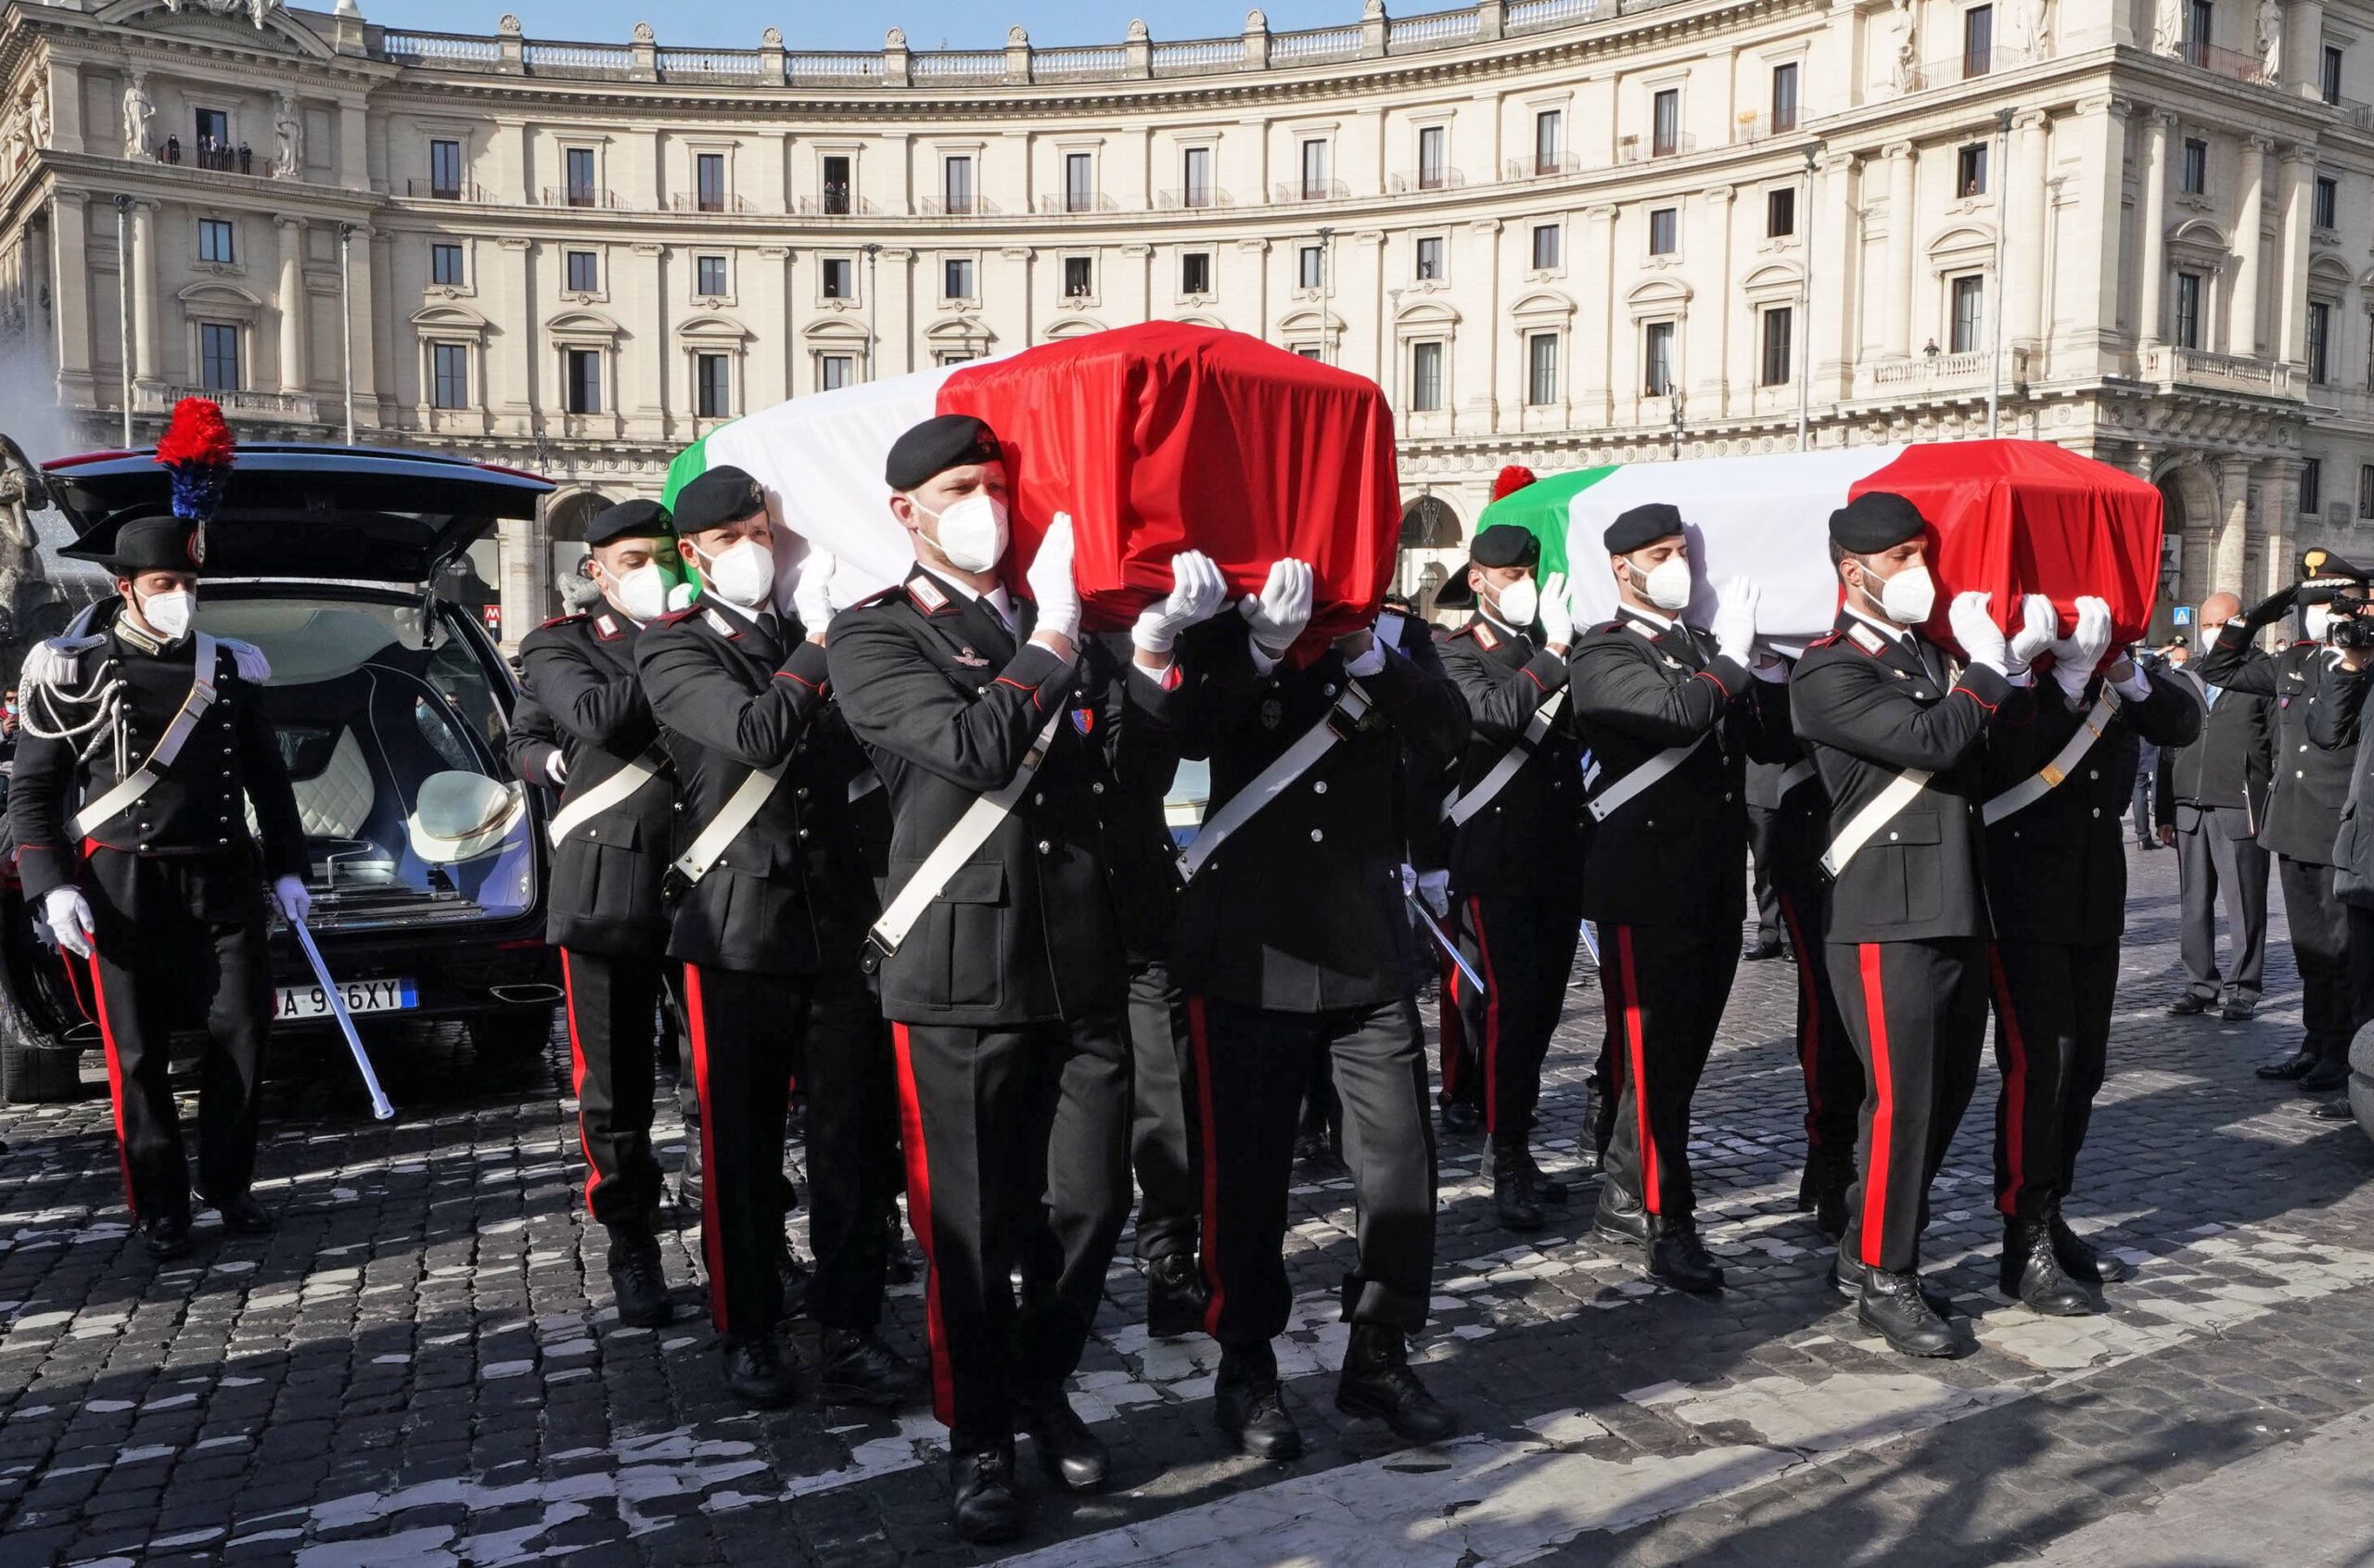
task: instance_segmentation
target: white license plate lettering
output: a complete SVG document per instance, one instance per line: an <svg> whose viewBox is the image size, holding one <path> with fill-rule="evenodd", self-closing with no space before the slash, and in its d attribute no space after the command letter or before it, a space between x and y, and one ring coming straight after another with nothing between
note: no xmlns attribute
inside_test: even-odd
<svg viewBox="0 0 2374 1568"><path fill-rule="evenodd" d="M337 995L348 1013L355 1014L401 1011L417 1007L416 988L411 979L390 978L338 982ZM332 1014L330 993L319 985L279 987L276 1017L283 1020L322 1018Z"/></svg>

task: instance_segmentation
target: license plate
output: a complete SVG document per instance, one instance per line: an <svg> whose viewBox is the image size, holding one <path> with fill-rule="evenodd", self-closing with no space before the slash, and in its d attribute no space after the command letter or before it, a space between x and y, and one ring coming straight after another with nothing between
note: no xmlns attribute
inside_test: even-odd
<svg viewBox="0 0 2374 1568"><path fill-rule="evenodd" d="M415 981L392 978L341 982L338 988L350 1014L409 1010L419 1005ZM322 986L279 987L276 1017L281 1020L320 1018L331 1015L330 997Z"/></svg>

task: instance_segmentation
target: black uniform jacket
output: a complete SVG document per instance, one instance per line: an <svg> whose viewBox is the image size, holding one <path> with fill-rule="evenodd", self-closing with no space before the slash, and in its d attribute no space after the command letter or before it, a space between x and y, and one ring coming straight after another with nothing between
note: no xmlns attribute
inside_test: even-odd
<svg viewBox="0 0 2374 1568"><path fill-rule="evenodd" d="M193 890L199 917L227 924L260 914L268 881L308 873L308 858L297 804L272 722L262 711L258 689L238 677L231 653L217 648L216 695L171 765L136 803L74 840L68 826L78 810L119 783L117 745L103 738L87 760L77 760L90 735L48 741L20 730L6 801L25 895L33 902L62 885L96 886L77 871L91 847L103 847L144 857L180 859L205 867ZM121 622L109 626L103 643L82 655L81 681L121 681L123 760L134 771L153 750L192 691L196 637L160 647ZM260 849L246 822L250 803L262 837ZM88 708L70 716L74 723L89 716Z"/></svg>
<svg viewBox="0 0 2374 1568"><path fill-rule="evenodd" d="M2098 736L2055 788L1987 828L1986 873L1996 935L2000 940L2078 945L2116 944L2125 930L2126 860L2124 813L2131 803L2131 785L2123 785L2113 760L2122 732L2161 747L2186 746L2201 733L2202 711L2197 688L2163 669L2147 673L2151 690L2143 702L2120 702ZM1988 799L2038 773L2081 730L2103 683L2097 675L2080 708L2073 708L2056 685L2039 684L2025 712L1997 726L1988 738L1984 772Z"/></svg>
<svg viewBox="0 0 2374 1568"><path fill-rule="evenodd" d="M1843 610L1834 631L1808 647L1788 682L1795 733L1808 744L1831 803L1830 831L1834 836L1907 769L1931 772L1927 785L1862 847L1833 882L1827 907L1826 938L1840 943L1991 936L1984 881L1983 741L1997 716L2018 718L2032 699L1992 669L1972 666L1950 685L1945 652L1917 631L1911 647Z"/></svg>
<svg viewBox="0 0 2374 1568"><path fill-rule="evenodd" d="M516 710L507 751L516 768L540 761L538 732L549 725L567 760L561 810L637 760L659 764L659 773L626 799L578 824L554 847L546 940L552 945L627 957L656 955L666 948L670 923L661 892L663 874L671 858L677 813L672 772L657 748L660 730L643 691L635 659L641 631L633 620L605 605L586 614L559 617L529 634L519 649L527 684L535 700ZM550 774L539 767L532 782L548 784Z"/></svg>
<svg viewBox="0 0 2374 1568"><path fill-rule="evenodd" d="M2264 822L2271 777L2276 709L2267 697L2211 686L2188 667L2171 672L2173 679L2204 703L2207 717L2198 736L2187 746L2161 748L2158 764L2156 820L2182 825L2175 813L2183 806L2246 809L2253 830ZM2249 652L2253 661L2266 657L2254 649Z"/></svg>
<svg viewBox="0 0 2374 1568"><path fill-rule="evenodd" d="M669 859L683 852L754 771L784 766L786 773L754 820L735 836L700 882L675 899L667 953L677 960L746 973L793 975L814 974L820 966L820 921L853 918L873 898L850 822L846 780L815 733L826 706L826 656L794 618L783 618L772 635L751 617L711 601L651 623L636 640L637 670L677 780L677 824Z"/></svg>
<svg viewBox="0 0 2374 1568"><path fill-rule="evenodd" d="M1454 894L1530 899L1551 895L1572 900L1582 877L1589 821L1584 803L1581 742L1570 699L1519 769L1487 805L1452 831L1449 864ZM1465 703L1471 727L1456 777L1461 795L1473 789L1522 738L1541 703L1568 685L1567 659L1479 612L1465 625L1436 640L1440 663Z"/></svg>
<svg viewBox="0 0 2374 1568"><path fill-rule="evenodd" d="M1181 699L1167 692L1149 703L1151 678L1134 669L1135 648L1127 633L1091 634L1081 641L1083 670L1075 707L1088 714L1089 739L1102 749L1114 784L1101 794L1091 789L1104 833L1104 851L1112 882L1120 939L1127 962L1132 969L1167 957L1181 885L1164 805L1181 759L1176 728L1156 717L1156 705L1174 705Z"/></svg>
<svg viewBox="0 0 2374 1568"><path fill-rule="evenodd" d="M521 670L511 718L504 737L504 761L517 778L528 784L551 790L556 799L561 787L554 783L549 770L552 759L564 755L563 737L556 723L535 697L533 683Z"/></svg>
<svg viewBox="0 0 2374 1568"><path fill-rule="evenodd" d="M2227 693L2270 698L2276 707L2271 785L2258 835L2260 844L2275 854L2310 864L2331 864L2333 842L2349 781L2352 761L2347 751L2317 747L2311 739L2310 721L2327 668L2324 647L2317 644L2298 643L2264 657L2255 656L2241 623L2233 621L2204 651L2199 662L2201 676Z"/></svg>
<svg viewBox="0 0 2374 1568"><path fill-rule="evenodd" d="M1359 680L1372 705L1359 722L1283 795L1249 818L1201 867L1183 897L1171 968L1183 989L1272 1011L1308 1013L1379 1005L1407 993L1413 953L1400 876L1409 833L1406 765L1438 771L1449 766L1465 742L1468 720L1455 686L1391 648L1381 671ZM1283 664L1260 674L1241 623L1224 616L1199 648L1189 752L1211 759L1210 818L1334 708L1347 682L1343 658L1332 649L1304 669Z"/></svg>
<svg viewBox="0 0 2374 1568"><path fill-rule="evenodd" d="M1829 895L1828 880L1819 864L1831 841L1830 800L1819 771L1812 763L1810 747L1793 732L1786 710L1788 698L1784 688L1777 718L1763 728L1761 756L1752 757L1748 771L1749 802L1771 812L1763 850L1766 872L1776 887L1799 904L1801 917L1811 922ZM1818 926L1802 933L1807 941L1819 939Z"/></svg>
<svg viewBox="0 0 2374 1568"><path fill-rule="evenodd" d="M1699 929L1737 928L1743 915L1747 834L1744 766L1751 749L1762 751L1761 729L1780 725L1785 685L1757 682L1743 666L1715 652L1710 636L1677 622L1666 626L1629 611L1579 636L1570 661L1575 712L1598 771L1590 789L1595 797L1666 749L1699 743L1679 765L1598 823L1584 873L1582 913L1595 921Z"/></svg>
<svg viewBox="0 0 2374 1568"><path fill-rule="evenodd" d="M1098 733L1117 700L1139 704L1150 722L1164 723L1180 690L1096 655L1067 662L1028 641L1036 606L1015 599L1015 631L1009 633L991 606L918 567L904 584L840 613L831 625L831 672L841 709L889 792L893 822L886 897L892 899L978 797L1006 785L1052 714L1063 716L1032 784L985 844L952 876L878 973L884 1015L898 1022L982 1027L1114 1015L1123 1004L1126 970L1109 840L1122 830L1121 783Z"/></svg>

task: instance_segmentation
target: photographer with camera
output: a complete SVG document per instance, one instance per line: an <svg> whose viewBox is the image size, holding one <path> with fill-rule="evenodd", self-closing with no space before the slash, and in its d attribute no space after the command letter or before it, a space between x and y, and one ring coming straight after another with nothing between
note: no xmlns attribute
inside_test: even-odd
<svg viewBox="0 0 2374 1568"><path fill-rule="evenodd" d="M2365 794L2364 775L2374 756L2360 745L2362 711L2368 687L2367 671L2374 663L2374 594L2359 583L2338 591L2331 601L2324 682L2307 718L2311 742L2327 755L2346 759L2351 773L2338 824L2334 849L2336 894L2343 909L2347 985L2352 1031L2299 1082L2303 1090L2346 1089L2349 1072L2348 1052L2355 1027L2374 1017L2374 835L2357 822L2358 806ZM2354 1114L2345 1094L2322 1102L2311 1114L2320 1118L2350 1120Z"/></svg>

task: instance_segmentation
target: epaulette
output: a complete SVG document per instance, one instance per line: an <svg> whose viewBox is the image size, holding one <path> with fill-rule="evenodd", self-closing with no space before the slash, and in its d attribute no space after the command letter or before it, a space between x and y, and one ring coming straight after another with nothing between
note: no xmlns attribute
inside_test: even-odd
<svg viewBox="0 0 2374 1568"><path fill-rule="evenodd" d="M543 630L565 624L580 621L584 618L583 612L572 612L554 617L542 622L536 630Z"/></svg>
<svg viewBox="0 0 2374 1568"><path fill-rule="evenodd" d="M1806 652L1836 645L1845 633L1833 630L1832 631L1807 644Z"/></svg>
<svg viewBox="0 0 2374 1568"><path fill-rule="evenodd" d="M1467 635L1480 623L1472 621L1458 627L1447 630L1436 628L1434 634L1438 644L1448 643Z"/></svg>
<svg viewBox="0 0 2374 1568"><path fill-rule="evenodd" d="M1589 635L1605 635L1621 631L1627 623L1620 618L1596 625L1589 629Z"/></svg>
<svg viewBox="0 0 2374 1568"><path fill-rule="evenodd" d="M887 602L903 593L903 585L893 585L877 591L850 605L844 606L839 613L868 607Z"/></svg>
<svg viewBox="0 0 2374 1568"><path fill-rule="evenodd" d="M697 613L702 606L696 603L681 609L664 614L651 624L665 626L672 626L684 621Z"/></svg>

